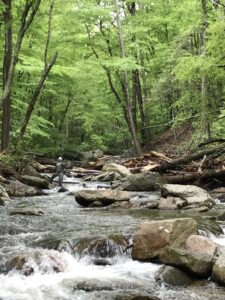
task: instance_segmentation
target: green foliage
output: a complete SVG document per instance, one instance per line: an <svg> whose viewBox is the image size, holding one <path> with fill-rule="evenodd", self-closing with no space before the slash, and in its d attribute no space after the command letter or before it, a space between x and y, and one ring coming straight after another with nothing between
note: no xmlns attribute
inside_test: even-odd
<svg viewBox="0 0 225 300"><path fill-rule="evenodd" d="M201 85L203 77L206 81L208 122L214 136L224 136L225 90L224 86L225 74L225 30L224 13L221 7L216 11L210 3L207 4L207 26L206 52L202 55L201 33L202 29L202 13L200 1L192 0L153 1L141 0L136 1L136 12L132 15L127 6L131 1L121 1L120 10L126 57L122 58L115 15L115 0L98 1L94 0L68 1L56 0L54 10L48 56L49 60L56 50L60 52L57 61L48 77L34 110L23 142L25 146L53 156L66 151L80 151L99 148L107 152L118 153L131 146L132 140L126 120L124 110L127 104L124 93L124 70L128 75L128 84L130 99L132 100L134 70L138 71L146 123L152 138L170 126L177 126L188 120L199 131L201 121L202 101ZM48 27L49 1L42 1L38 13L24 38L15 73L12 92L12 109L11 144L15 144L30 100L44 67L44 56ZM25 1L15 0L13 4L13 40L15 44ZM135 111L138 136L141 140L142 117L138 102ZM0 30L1 40L4 40L3 16L2 18L3 6L0 1ZM4 43L0 44L0 57L2 62L4 55ZM0 66L0 87L2 87L3 71Z"/></svg>

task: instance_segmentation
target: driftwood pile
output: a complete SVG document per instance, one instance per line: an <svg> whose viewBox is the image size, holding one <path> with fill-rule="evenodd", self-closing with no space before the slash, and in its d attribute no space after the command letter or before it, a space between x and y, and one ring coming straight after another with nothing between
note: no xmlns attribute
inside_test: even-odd
<svg viewBox="0 0 225 300"><path fill-rule="evenodd" d="M207 188L208 187L212 187L225 186L225 160L222 155L225 154L225 143L219 146L194 153L188 154L181 157L170 157L167 155L154 151L149 152L140 157L133 157L125 159L124 158L118 159L116 162L121 164L130 169L132 173L137 173L147 171L159 172L164 177L168 183L181 184L193 184ZM96 162L92 162L92 168L99 168L106 162L107 158L103 157Z"/></svg>

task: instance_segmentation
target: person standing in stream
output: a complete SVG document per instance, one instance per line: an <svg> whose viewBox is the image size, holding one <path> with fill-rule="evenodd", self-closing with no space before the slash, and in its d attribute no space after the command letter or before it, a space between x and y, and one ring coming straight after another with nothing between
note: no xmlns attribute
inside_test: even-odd
<svg viewBox="0 0 225 300"><path fill-rule="evenodd" d="M59 157L56 164L55 173L53 173L50 179L50 183L52 183L54 179L54 178L58 177L59 179L58 183L60 187L62 187L64 172L64 168L65 170L66 165L63 161L62 157Z"/></svg>

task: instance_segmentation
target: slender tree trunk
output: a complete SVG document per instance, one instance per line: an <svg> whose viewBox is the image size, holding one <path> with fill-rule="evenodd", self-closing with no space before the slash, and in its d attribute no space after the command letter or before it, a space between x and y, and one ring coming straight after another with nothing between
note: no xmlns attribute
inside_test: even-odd
<svg viewBox="0 0 225 300"><path fill-rule="evenodd" d="M33 94L30 102L24 119L22 124L18 138L18 142L22 141L24 136L32 114L40 93L43 87L45 81L48 75L56 61L58 55L57 51L55 54L52 58L49 64L48 61L48 52L50 43L51 33L51 23L53 11L55 0L52 0L51 3L49 13L48 31L45 49L44 56L44 69L42 74Z"/></svg>
<svg viewBox="0 0 225 300"><path fill-rule="evenodd" d="M48 29L46 44L45 48L44 57L45 69L47 68L48 62L48 56L49 46L51 38L51 28L53 12L55 1L56 0L51 0L51 2L49 12Z"/></svg>
<svg viewBox="0 0 225 300"><path fill-rule="evenodd" d="M201 109L201 141L203 141L209 137L209 133L210 131L209 127L208 114L208 105L207 84L207 80L205 75L203 75L201 83L201 92L202 96ZM201 0L202 14L202 28L201 41L202 39L201 52L200 54L204 60L206 53L206 44L207 24L207 13L206 0Z"/></svg>
<svg viewBox="0 0 225 300"><path fill-rule="evenodd" d="M131 104L129 92L129 85L128 72L125 68L124 73L124 80L125 96L127 112L133 139L135 149L138 155L142 155L142 152L140 144L138 138L135 126L135 123L133 118ZM120 5L119 0L115 0L116 8L117 22L119 38L121 54L121 57L124 58L126 57L125 47L124 40L123 32L120 19L120 14L119 7Z"/></svg>
<svg viewBox="0 0 225 300"><path fill-rule="evenodd" d="M58 134L62 132L63 125L65 121L66 116L70 106L73 100L73 97L72 92L70 92L68 93L67 104L63 114L62 113L62 117L58 128Z"/></svg>
<svg viewBox="0 0 225 300"><path fill-rule="evenodd" d="M3 15L4 22L5 28L5 48L4 52L3 71L3 89L4 91L9 75L10 67L12 60L12 23L11 0L5 0L4 3L5 5ZM10 126L11 120L11 91L10 91L5 98L3 102L2 121L2 126L1 147L1 151L7 151L7 150L9 146Z"/></svg>
<svg viewBox="0 0 225 300"><path fill-rule="evenodd" d="M138 69L132 71L132 109L136 130L138 130L137 122L136 117L137 119L137 104L138 106L140 115L141 123L141 127L140 131L142 139L143 144L148 148L150 140L150 139L147 128L145 111L144 106L144 104L142 92L142 88L140 78L140 73ZM137 2L133 1L129 3L127 3L127 6L131 16L134 17L136 14L136 3ZM136 41L136 37L137 36L133 35L132 39L132 43ZM135 55L138 64L138 56L136 52Z"/></svg>
<svg viewBox="0 0 225 300"><path fill-rule="evenodd" d="M2 109L3 104L11 92L14 74L15 69L18 59L19 54L24 36L31 24L39 8L41 1L42 0L36 0L30 1L26 0L20 23L20 27L15 47L13 51L11 62L9 69L7 80L5 83L3 93L1 97L0 98L0 109ZM5 0L3 1L5 4Z"/></svg>
<svg viewBox="0 0 225 300"><path fill-rule="evenodd" d="M46 69L44 70L38 83L32 97L26 113L22 126L20 132L18 140L19 142L22 141L31 117L33 111L39 95L43 87L45 81L48 75L56 61L57 57L57 53L56 53L49 64L48 64Z"/></svg>
<svg viewBox="0 0 225 300"><path fill-rule="evenodd" d="M13 49L12 40L12 11L11 13L12 5L12 0L2 0L5 6L5 9L3 13L4 22L6 30L5 37L5 51L4 55L3 76L3 92L0 98L0 110L2 110L2 130L1 147L1 151L5 151L9 148L9 144L11 117L11 99L13 79L16 65L24 36L26 32L30 26L38 10L41 0L26 1L20 22L20 26L15 46Z"/></svg>
<svg viewBox="0 0 225 300"><path fill-rule="evenodd" d="M143 141L145 145L148 148L150 144L150 138L149 131L147 128L147 119L145 110L141 84L140 79L140 75L139 70L136 70L136 82L137 96L139 109L140 113L141 121L141 133Z"/></svg>

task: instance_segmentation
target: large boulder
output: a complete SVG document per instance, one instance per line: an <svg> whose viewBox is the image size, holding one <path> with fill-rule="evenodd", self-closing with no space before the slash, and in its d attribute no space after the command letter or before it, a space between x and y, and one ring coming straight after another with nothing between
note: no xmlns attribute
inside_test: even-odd
<svg viewBox="0 0 225 300"><path fill-rule="evenodd" d="M192 252L182 249L175 247L166 247L165 251L160 255L160 261L166 264L181 268L181 269L186 271L189 273L201 278L208 278L210 275L212 271L213 266L215 262L215 257L211 255L199 253L197 252Z"/></svg>
<svg viewBox="0 0 225 300"><path fill-rule="evenodd" d="M86 207L91 206L96 202L99 202L104 206L110 205L116 202L125 201L129 201L133 194L125 191L111 190L82 190L75 193L74 194L76 202L82 206Z"/></svg>
<svg viewBox="0 0 225 300"><path fill-rule="evenodd" d="M197 225L196 221L191 218L183 218L181 219L161 220L142 223L139 228L134 234L133 239L133 244L132 255L133 259L144 261L150 261L157 258L164 252L166 247L170 246L183 247L185 244L188 237L193 234L197 234Z"/></svg>
<svg viewBox="0 0 225 300"><path fill-rule="evenodd" d="M187 286L191 284L192 283L192 279L188 274L177 268L170 266L162 265L155 275L155 280L167 286Z"/></svg>
<svg viewBox="0 0 225 300"><path fill-rule="evenodd" d="M16 270L23 275L28 276L38 271L42 274L49 274L63 272L67 266L67 262L63 260L61 255L58 251L50 250L51 251L46 250L44 254L41 250L36 250L31 253L24 253L16 256L12 258L8 261L6 263L6 271L9 272L12 270Z"/></svg>
<svg viewBox="0 0 225 300"><path fill-rule="evenodd" d="M124 166L114 163L107 163L109 164L105 164L102 169L103 172L111 172L109 173L113 172L119 174L122 178L128 176L132 174L129 169Z"/></svg>
<svg viewBox="0 0 225 300"><path fill-rule="evenodd" d="M176 197L175 197L170 196L165 198L161 197L158 204L158 209L173 210L180 209L184 208L187 204L187 201L184 199L183 199Z"/></svg>
<svg viewBox="0 0 225 300"><path fill-rule="evenodd" d="M36 187L40 189L46 189L48 188L48 184L47 180L44 179L39 177L26 175L21 175L20 180L23 183L30 186Z"/></svg>
<svg viewBox="0 0 225 300"><path fill-rule="evenodd" d="M116 181L121 179L121 177L118 173L114 172L102 172L98 175L95 175L91 176L93 175L84 178L85 181L96 181L109 182Z"/></svg>
<svg viewBox="0 0 225 300"><path fill-rule="evenodd" d="M225 247L221 247L219 251L218 252L218 257L213 267L211 277L213 281L220 283L225 284Z"/></svg>
<svg viewBox="0 0 225 300"><path fill-rule="evenodd" d="M6 183L2 184L4 187L9 196L21 197L30 196L40 195L42 193L38 189L24 184L19 181L14 179L15 180L11 180L9 183L5 184Z"/></svg>
<svg viewBox="0 0 225 300"><path fill-rule="evenodd" d="M165 184L161 189L162 197L160 200L159 204L159 208L162 209L182 209L180 208L189 209L197 209L201 208L204 212L205 211L209 209L212 208L215 203L211 196L210 196L208 192L201 188L196 186L190 185L169 184Z"/></svg>
<svg viewBox="0 0 225 300"><path fill-rule="evenodd" d="M129 243L127 238L121 235L117 234L118 235L113 235L106 237L92 238L90 237L84 238L80 240L74 245L73 249L74 253L79 255L79 257L83 257L85 256L89 258L91 262L97 265L107 265L111 264L110 258L111 259L120 255L124 254L123 253L127 248Z"/></svg>
<svg viewBox="0 0 225 300"><path fill-rule="evenodd" d="M134 174L130 175L123 179L119 185L115 186L115 188L128 191L155 191L160 189L161 187L165 182L161 176L157 173L153 172L145 172L147 173L142 173Z"/></svg>
<svg viewBox="0 0 225 300"><path fill-rule="evenodd" d="M86 248L82 251L82 255L86 255L99 258L113 257L123 253L124 249L128 246L128 242L125 238L125 237L118 235L114 235L114 236L98 238L93 240L89 243L88 247Z"/></svg>

